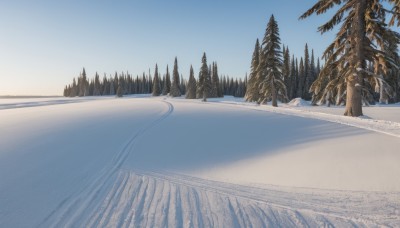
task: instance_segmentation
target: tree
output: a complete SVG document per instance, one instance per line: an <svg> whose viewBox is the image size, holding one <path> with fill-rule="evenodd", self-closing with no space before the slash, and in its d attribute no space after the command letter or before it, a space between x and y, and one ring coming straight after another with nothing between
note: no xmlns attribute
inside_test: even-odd
<svg viewBox="0 0 400 228"><path fill-rule="evenodd" d="M123 95L123 87L121 83L118 85L117 94L116 92L116 97L122 97Z"/></svg>
<svg viewBox="0 0 400 228"><path fill-rule="evenodd" d="M302 95L301 97L306 100L308 100L311 98L308 91L311 85L310 64L310 59L308 47L308 45L306 42L305 46L304 55L303 68L304 66L303 79L303 88Z"/></svg>
<svg viewBox="0 0 400 228"><path fill-rule="evenodd" d="M292 84L291 85L290 64L290 57L289 48L287 47L285 48L284 46L283 51L283 63L282 74L284 82L288 91L288 97L291 90Z"/></svg>
<svg viewBox="0 0 400 228"><path fill-rule="evenodd" d="M168 95L169 92L170 94L171 87L171 83L169 71L168 65L167 64L166 74L164 83L163 90L162 94L164 95Z"/></svg>
<svg viewBox="0 0 400 228"><path fill-rule="evenodd" d="M181 92L179 86L180 82L179 81L179 76L178 67L177 58L175 57L173 73L173 82L172 80L170 95L173 97L177 97L181 96Z"/></svg>
<svg viewBox="0 0 400 228"><path fill-rule="evenodd" d="M316 94L320 94L317 100L326 100L326 97L334 93L339 98L345 95L346 99L346 106L344 115L349 116L359 116L363 115L362 108L363 103L368 104L368 97L370 92L368 89L368 78L374 77L384 81L382 77L368 69L368 62L372 62L386 72L392 63L389 59L388 53L384 51L386 43L390 40L396 40L399 44L399 35L388 28L385 22L387 13L393 14L390 24L394 24L394 21L399 19L400 5L400 0L387 0L388 4L393 5L394 9L393 11L386 9L382 4L383 0L345 0L341 1L333 0L319 0L316 4L303 14L299 19L304 19L314 14L319 15L336 6L340 7L330 20L318 28L318 32L324 33L331 30L336 26L342 24L333 43L327 47L324 53L325 64L318 78L310 88ZM329 77L336 69L337 72L336 77L329 80L326 86L323 87L323 81ZM346 87L344 91L339 90L342 87Z"/></svg>
<svg viewBox="0 0 400 228"><path fill-rule="evenodd" d="M194 76L193 68L191 65L190 70L190 74L188 84L187 86L186 99L195 99L196 97L196 80Z"/></svg>
<svg viewBox="0 0 400 228"><path fill-rule="evenodd" d="M291 99L295 98L297 86L297 74L295 65L295 61L294 54L292 57L290 71L290 85L289 95L289 99Z"/></svg>
<svg viewBox="0 0 400 228"><path fill-rule="evenodd" d="M246 90L245 100L250 102L257 101L258 101L259 97L259 82L257 79L257 70L259 65L260 51L260 46L259 41L257 38L253 54L251 64L251 70L249 78L248 87L247 92Z"/></svg>
<svg viewBox="0 0 400 228"><path fill-rule="evenodd" d="M286 87L282 79L282 54L280 45L279 30L277 22L275 20L272 14L268 23L265 35L263 41L263 46L258 73L258 74L262 75L263 80L260 85L260 95L259 102L264 103L268 101L268 100L272 100L272 106L277 107L277 99L283 102L287 102L287 94Z"/></svg>
<svg viewBox="0 0 400 228"><path fill-rule="evenodd" d="M115 95L115 92L114 83L111 77L109 81L110 81L110 95Z"/></svg>
<svg viewBox="0 0 400 228"><path fill-rule="evenodd" d="M208 68L207 63L206 53L204 53L202 59L202 64L199 75L199 85L198 89L200 93L202 96L204 102L208 100L207 99L209 92L211 89L211 77L210 77Z"/></svg>
<svg viewBox="0 0 400 228"><path fill-rule="evenodd" d="M155 96L160 96L161 92L160 83L158 73L158 67L156 63L154 77L152 87L152 95ZM149 75L150 77L150 74Z"/></svg>

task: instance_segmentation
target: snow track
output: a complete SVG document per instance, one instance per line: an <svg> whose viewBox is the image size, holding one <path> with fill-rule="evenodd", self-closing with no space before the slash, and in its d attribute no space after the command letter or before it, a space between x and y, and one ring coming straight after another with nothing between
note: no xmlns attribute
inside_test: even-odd
<svg viewBox="0 0 400 228"><path fill-rule="evenodd" d="M178 174L141 171L121 171L109 192L103 200L100 207L84 221L85 227L355 227L377 227L383 224L395 227L400 218L392 209L400 206L395 199L399 195L387 193L325 191L315 189L311 190L275 189L266 189L212 181ZM386 202L393 200L391 205L379 206L382 199ZM343 201L347 201L348 208L343 208ZM369 199L367 206L364 202Z"/></svg>
<svg viewBox="0 0 400 228"><path fill-rule="evenodd" d="M157 119L135 133L131 139L127 143L122 150L117 153L110 164L104 168L94 181L85 187L80 191L66 198L62 202L45 220L40 223L38 227L75 227L80 225L86 213L97 208L99 202L99 198L107 189L109 184L113 182L116 174L130 153L133 153L136 141L146 132L171 115L174 110L173 105L169 102L165 101L161 101L167 106L167 110Z"/></svg>

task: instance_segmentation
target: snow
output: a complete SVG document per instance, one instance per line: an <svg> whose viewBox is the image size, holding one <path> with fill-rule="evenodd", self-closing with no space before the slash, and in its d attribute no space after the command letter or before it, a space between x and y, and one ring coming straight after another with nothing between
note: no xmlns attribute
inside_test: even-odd
<svg viewBox="0 0 400 228"><path fill-rule="evenodd" d="M400 154L397 149L400 145L400 104L364 107L364 118L342 117L343 107L315 107L301 100L277 108L245 102L240 98L226 97L222 99L211 99L207 102L163 97L133 96L121 98L51 98L7 100L0 98L0 193L0 227L162 227L166 226L179 227L261 227L282 226L286 227L319 226L397 226L400 222Z"/></svg>
<svg viewBox="0 0 400 228"><path fill-rule="evenodd" d="M306 101L300 98L295 98L289 102L288 105L294 107L306 106L310 106L311 105L309 101Z"/></svg>

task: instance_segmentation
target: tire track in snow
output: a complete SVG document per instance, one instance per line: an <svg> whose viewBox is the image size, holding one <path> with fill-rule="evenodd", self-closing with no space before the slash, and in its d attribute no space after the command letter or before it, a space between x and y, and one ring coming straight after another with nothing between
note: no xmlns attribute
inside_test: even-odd
<svg viewBox="0 0 400 228"><path fill-rule="evenodd" d="M141 171L122 170L115 183L120 183L129 175L128 182L122 191L128 191L134 186L138 186L138 181L143 180L139 190L140 194L125 194L129 197L123 200L133 202L140 201L140 203L127 206L120 200L117 188L113 188L104 204L108 205L107 201L118 202L127 208L123 210L104 210L99 213L100 217L110 217L117 218L100 227L117 227L121 220L127 221L123 227L259 227L350 227L354 226L359 227L394 226L399 222L400 218L393 217L389 221L385 212L373 213L368 217L368 211L374 212L377 205L382 205L381 201L369 208L363 208L343 215L341 211L330 210L330 204L335 203L325 193L319 196L317 192L313 192L309 197L320 198L320 204L311 206L306 203L311 199L297 193L281 191L281 195L268 196L275 191L206 180L184 176ZM304 202L300 205L294 201ZM286 204L289 198L292 203ZM86 227L96 227L87 224ZM164 213L168 209L168 216ZM349 203L349 207L355 206ZM124 220L127 216L130 220ZM345 198L349 196L344 194Z"/></svg>
<svg viewBox="0 0 400 228"><path fill-rule="evenodd" d="M106 194L109 185L111 185L112 177L116 175L118 171L130 153L132 153L137 140L146 132L160 123L173 113L174 107L169 101L161 100L163 104L167 105L167 111L165 112L157 119L141 129L135 134L130 139L125 145L114 157L111 163L104 168L102 170L95 180L85 186L78 192L74 193L67 197L36 227L75 227L80 225L82 220L87 216L87 213L97 208L102 195Z"/></svg>

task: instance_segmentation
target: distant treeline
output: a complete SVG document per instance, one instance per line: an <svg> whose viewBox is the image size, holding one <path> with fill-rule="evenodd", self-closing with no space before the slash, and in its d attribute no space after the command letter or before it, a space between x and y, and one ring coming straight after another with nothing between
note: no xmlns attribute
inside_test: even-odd
<svg viewBox="0 0 400 228"><path fill-rule="evenodd" d="M178 62L176 57L171 79L168 65L165 72L162 76L159 72L157 63L153 74L150 72L134 76L128 72L115 73L114 76L104 74L102 80L97 72L93 78L88 78L84 67L78 78L73 78L72 84L65 86L63 94L66 97L100 96L113 95L119 96L134 94L151 94L154 96L165 95L169 95L173 97L184 95L189 99L202 98L222 97L225 95L229 95L242 98L245 94L247 85L247 76L244 80L225 76L219 77L218 72L218 64L214 62L208 66L205 53L202 60L202 71L199 72L199 78L195 80L193 70L191 66L189 80L185 79L178 71ZM194 79L190 80L191 76Z"/></svg>

